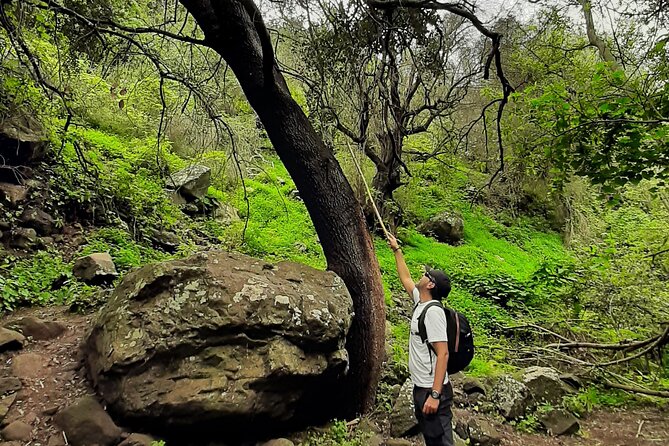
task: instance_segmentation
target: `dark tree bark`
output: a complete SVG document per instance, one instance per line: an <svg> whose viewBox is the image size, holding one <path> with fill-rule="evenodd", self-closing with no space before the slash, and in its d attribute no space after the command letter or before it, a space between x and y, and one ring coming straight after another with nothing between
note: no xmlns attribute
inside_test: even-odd
<svg viewBox="0 0 669 446"><path fill-rule="evenodd" d="M367 411L372 405L384 353L385 312L383 292L379 266L360 206L332 151L326 147L297 103L293 100L283 77L276 67L270 39L259 12L252 0L179 0L194 17L204 32L206 44L224 57L238 79L250 103L259 116L277 152L294 180L305 203L321 241L329 269L338 274L345 282L353 298L355 314L347 345L350 357L350 370L346 392L339 392L343 399L347 399L348 415Z"/></svg>

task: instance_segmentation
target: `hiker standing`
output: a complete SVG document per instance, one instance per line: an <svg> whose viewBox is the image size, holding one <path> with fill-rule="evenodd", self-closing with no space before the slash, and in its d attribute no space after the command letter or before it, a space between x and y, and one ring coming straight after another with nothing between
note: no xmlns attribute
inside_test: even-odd
<svg viewBox="0 0 669 446"><path fill-rule="evenodd" d="M409 347L409 370L414 387L413 396L416 416L427 446L453 446L452 421L452 410L453 390L448 378L448 366L449 354L446 315L441 305L429 305L432 301L446 299L451 289L449 277L441 270L427 270L417 283L413 281L396 238L388 233L388 243L394 254L399 277L405 289L413 299L415 306L411 321ZM427 342L423 342L419 333L419 321L423 311ZM428 343L432 346L430 350Z"/></svg>

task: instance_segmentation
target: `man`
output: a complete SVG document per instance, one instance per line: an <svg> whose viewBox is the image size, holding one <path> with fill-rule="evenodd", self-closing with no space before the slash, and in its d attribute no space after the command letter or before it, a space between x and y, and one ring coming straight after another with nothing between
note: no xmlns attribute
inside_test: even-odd
<svg viewBox="0 0 669 446"><path fill-rule="evenodd" d="M405 289L413 299L416 306L411 319L409 349L409 369L414 386L413 395L416 416L427 446L453 446L452 421L452 413L451 409L453 396L452 387L447 374L448 355L447 322L443 309L438 306L429 307L425 316L425 326L427 333L427 341L433 346L434 354L429 350L427 343L422 343L418 328L418 318L432 300L446 299L451 289L449 277L441 270L427 270L417 283L413 282L401 250L395 237L389 234L388 243L394 253L398 275Z"/></svg>

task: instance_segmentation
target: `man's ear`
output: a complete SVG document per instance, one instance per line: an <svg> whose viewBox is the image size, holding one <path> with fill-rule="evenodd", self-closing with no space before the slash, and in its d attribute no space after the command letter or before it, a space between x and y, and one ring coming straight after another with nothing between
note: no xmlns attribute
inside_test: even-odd
<svg viewBox="0 0 669 446"><path fill-rule="evenodd" d="M435 288L436 285L431 281L428 281L427 288L427 289L431 289Z"/></svg>

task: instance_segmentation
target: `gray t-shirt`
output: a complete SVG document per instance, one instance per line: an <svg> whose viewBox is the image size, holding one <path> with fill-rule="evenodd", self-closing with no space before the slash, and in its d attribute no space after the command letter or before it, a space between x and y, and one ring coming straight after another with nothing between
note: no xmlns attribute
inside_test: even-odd
<svg viewBox="0 0 669 446"><path fill-rule="evenodd" d="M445 314L443 310L437 306L433 306L429 308L425 318L425 323L428 341L422 344L418 329L418 319L429 302L423 302L419 303L419 291L415 287L412 294L414 302L417 306L413 314L410 328L409 351L409 369L412 381L416 387L431 388L434 383L434 373L436 365L436 357L429 351L427 343L440 342L447 342L447 322ZM445 375L444 384L448 383L448 374Z"/></svg>

